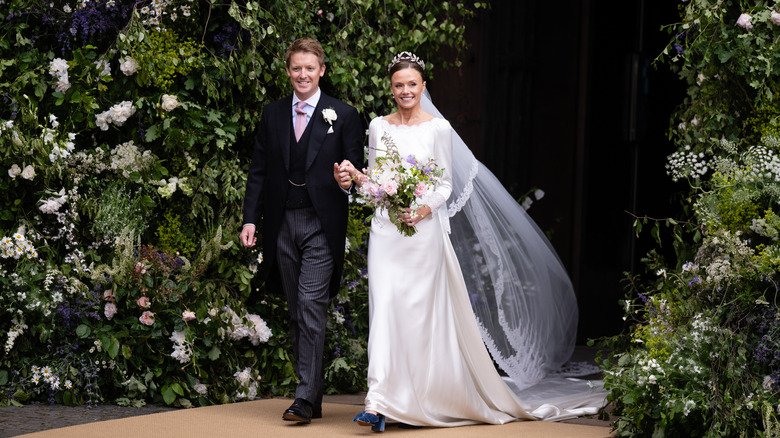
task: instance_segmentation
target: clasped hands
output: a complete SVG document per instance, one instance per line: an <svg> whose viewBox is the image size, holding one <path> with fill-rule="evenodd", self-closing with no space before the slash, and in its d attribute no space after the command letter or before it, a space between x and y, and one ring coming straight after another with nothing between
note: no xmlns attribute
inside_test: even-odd
<svg viewBox="0 0 780 438"><path fill-rule="evenodd" d="M349 190L352 186L353 182L360 186L364 180L360 177L364 177L363 173L357 170L349 160L344 160L340 163L334 163L334 178L343 190ZM398 219L408 226L413 227L427 216L431 214L431 209L428 205L424 205L414 210L407 208L402 210L402 213L399 212Z"/></svg>

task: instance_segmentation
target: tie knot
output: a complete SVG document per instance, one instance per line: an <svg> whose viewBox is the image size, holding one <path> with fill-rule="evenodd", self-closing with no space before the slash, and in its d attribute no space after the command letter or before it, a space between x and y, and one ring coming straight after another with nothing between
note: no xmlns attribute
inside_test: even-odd
<svg viewBox="0 0 780 438"><path fill-rule="evenodd" d="M296 113L301 114L306 114L306 112L302 109L308 104L304 101L299 101L295 109Z"/></svg>

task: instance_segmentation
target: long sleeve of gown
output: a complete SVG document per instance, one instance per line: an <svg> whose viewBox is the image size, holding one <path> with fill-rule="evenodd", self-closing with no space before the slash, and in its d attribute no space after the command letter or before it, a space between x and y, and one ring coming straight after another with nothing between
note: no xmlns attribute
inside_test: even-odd
<svg viewBox="0 0 780 438"><path fill-rule="evenodd" d="M432 211L437 211L444 205L452 192L452 144L451 129L448 122L444 121L437 125L434 135L435 155L435 161L438 167L443 169L443 174L437 183L434 190L425 194L422 198L421 203L429 206ZM446 211L441 213L446 215Z"/></svg>

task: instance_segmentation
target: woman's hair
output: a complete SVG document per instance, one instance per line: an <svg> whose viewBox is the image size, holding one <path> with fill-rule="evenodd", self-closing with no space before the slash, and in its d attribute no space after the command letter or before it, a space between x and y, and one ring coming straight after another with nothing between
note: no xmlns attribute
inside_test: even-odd
<svg viewBox="0 0 780 438"><path fill-rule="evenodd" d="M404 51L396 55L388 66L388 71L390 78L396 72L407 68L411 68L417 70L423 78L424 76L425 63L418 57L412 53Z"/></svg>
<svg viewBox="0 0 780 438"><path fill-rule="evenodd" d="M324 65L324 56L325 58L324 50L319 42L310 38L301 38L294 41L288 48L285 54L286 67L290 67L290 60L292 55L300 52L311 53L317 56L320 66Z"/></svg>

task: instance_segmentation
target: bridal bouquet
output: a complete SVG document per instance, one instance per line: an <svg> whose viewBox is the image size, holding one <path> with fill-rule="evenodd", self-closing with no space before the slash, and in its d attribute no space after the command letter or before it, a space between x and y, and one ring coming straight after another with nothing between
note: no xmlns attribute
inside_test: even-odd
<svg viewBox="0 0 780 438"><path fill-rule="evenodd" d="M438 167L433 158L421 163L413 154L402 159L392 138L388 133L384 133L381 140L385 147L385 155L376 158L374 167L369 171L365 170L358 192L372 208L385 208L388 212L389 218L399 231L406 236L412 236L417 232L416 227L411 227L398 218L405 208L412 208L423 205L418 202L428 191L433 189L436 183L443 173L443 169Z"/></svg>

